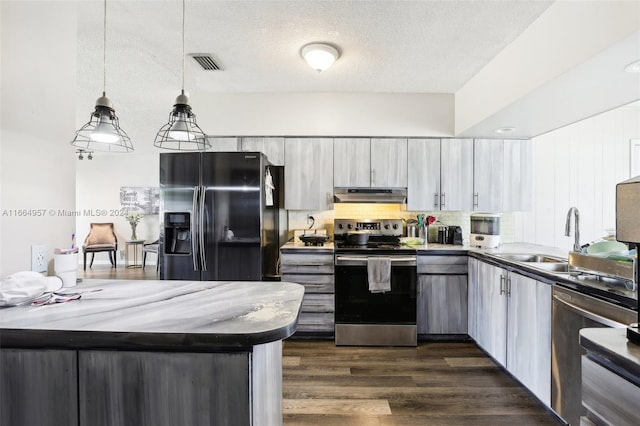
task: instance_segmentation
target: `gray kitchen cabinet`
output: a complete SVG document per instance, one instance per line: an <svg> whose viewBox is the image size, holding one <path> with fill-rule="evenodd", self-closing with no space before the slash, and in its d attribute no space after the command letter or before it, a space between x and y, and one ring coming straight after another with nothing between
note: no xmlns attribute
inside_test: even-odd
<svg viewBox="0 0 640 426"><path fill-rule="evenodd" d="M407 169L408 173L407 196L407 209L411 211L424 211L440 210L441 179L441 165L440 167L441 155L440 148L441 144L440 139L408 139L408 158Z"/></svg>
<svg viewBox="0 0 640 426"><path fill-rule="evenodd" d="M78 398L77 361L76 350L17 349L3 348L0 352L0 423L15 426L41 426L78 425Z"/></svg>
<svg viewBox="0 0 640 426"><path fill-rule="evenodd" d="M388 188L407 188L407 138L371 138L371 187Z"/></svg>
<svg viewBox="0 0 640 426"><path fill-rule="evenodd" d="M479 261L477 269L477 290L474 295L476 308L477 327L475 340L480 346L542 401L549 406L551 397L551 286L535 280L487 263Z"/></svg>
<svg viewBox="0 0 640 426"><path fill-rule="evenodd" d="M417 330L419 335L466 335L468 322L467 287L467 271L468 265L467 256L445 255L418 255L417 260L418 283L417 306Z"/></svg>
<svg viewBox="0 0 640 426"><path fill-rule="evenodd" d="M241 141L240 148L241 151L258 152L265 154L270 163L276 166L285 166L284 145L284 137L243 137Z"/></svg>
<svg viewBox="0 0 640 426"><path fill-rule="evenodd" d="M334 335L335 313L334 259L333 251L318 249L282 249L281 254L282 281L293 282L303 285L305 289L305 293L298 322L296 334L299 336L304 334L315 333L330 336Z"/></svg>
<svg viewBox="0 0 640 426"><path fill-rule="evenodd" d="M474 200L473 209L477 211L527 211L532 209L532 183L533 179L532 166L532 149L530 140L505 140L475 139L474 144Z"/></svg>
<svg viewBox="0 0 640 426"><path fill-rule="evenodd" d="M333 205L333 138L285 138L285 210L331 210Z"/></svg>
<svg viewBox="0 0 640 426"><path fill-rule="evenodd" d="M468 260L468 334L472 339L477 340L478 316L478 293L479 289L478 268L479 261L475 258L469 257Z"/></svg>
<svg viewBox="0 0 640 426"><path fill-rule="evenodd" d="M408 139L408 210L450 210L469 211L473 209L473 139Z"/></svg>
<svg viewBox="0 0 640 426"><path fill-rule="evenodd" d="M334 187L369 187L371 183L371 140L368 138L334 138Z"/></svg>
<svg viewBox="0 0 640 426"><path fill-rule="evenodd" d="M473 192L474 201L473 208L477 211L484 211L488 212L495 211L503 211L504 175L504 141L501 139L474 139L474 178L473 182L474 188Z"/></svg>
<svg viewBox="0 0 640 426"><path fill-rule="evenodd" d="M533 188L532 145L531 140L504 140L504 190L503 211L532 211Z"/></svg>
<svg viewBox="0 0 640 426"><path fill-rule="evenodd" d="M524 385L549 407L551 403L551 330L552 286L512 272L508 274L507 283L508 313L507 342L507 369Z"/></svg>
<svg viewBox="0 0 640 426"><path fill-rule="evenodd" d="M207 149L207 151L214 152L234 152L239 151L240 139L236 137L209 137L208 140L211 144L211 148Z"/></svg>

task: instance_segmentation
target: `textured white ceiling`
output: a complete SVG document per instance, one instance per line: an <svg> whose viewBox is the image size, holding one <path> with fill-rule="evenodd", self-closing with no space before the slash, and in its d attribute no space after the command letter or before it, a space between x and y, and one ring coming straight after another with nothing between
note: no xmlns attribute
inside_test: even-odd
<svg viewBox="0 0 640 426"><path fill-rule="evenodd" d="M186 53L212 53L225 70L220 72L202 72L191 58L187 58L186 85L189 91L234 92L306 92L311 91L453 93L514 39L553 2L547 1L303 1L186 1ZM152 1L107 1L107 90L139 91L175 89L181 85L182 49L181 20L182 2L178 0ZM83 1L79 7L79 61L80 89L95 92L101 87L102 59L103 2ZM331 69L319 74L309 68L300 57L299 50L304 44L316 41L331 42L340 48L342 56Z"/></svg>

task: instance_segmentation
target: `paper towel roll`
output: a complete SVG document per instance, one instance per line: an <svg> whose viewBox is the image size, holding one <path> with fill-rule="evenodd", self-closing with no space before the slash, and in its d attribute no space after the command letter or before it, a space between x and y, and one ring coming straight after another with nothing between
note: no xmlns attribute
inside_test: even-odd
<svg viewBox="0 0 640 426"><path fill-rule="evenodd" d="M62 287L70 287L75 286L77 282L78 254L76 253L67 253L63 254L54 254L54 267L55 275L61 279L62 283Z"/></svg>

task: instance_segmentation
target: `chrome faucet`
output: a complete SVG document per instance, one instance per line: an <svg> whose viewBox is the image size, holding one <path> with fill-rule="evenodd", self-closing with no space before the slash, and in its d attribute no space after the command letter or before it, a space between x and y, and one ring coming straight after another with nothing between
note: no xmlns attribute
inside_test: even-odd
<svg viewBox="0 0 640 426"><path fill-rule="evenodd" d="M571 207L568 212L567 215L565 227L565 235L570 237L570 229L571 219L572 213L575 217L574 222L574 242L573 251L577 252L581 252L580 240L579 231L579 210L575 207Z"/></svg>

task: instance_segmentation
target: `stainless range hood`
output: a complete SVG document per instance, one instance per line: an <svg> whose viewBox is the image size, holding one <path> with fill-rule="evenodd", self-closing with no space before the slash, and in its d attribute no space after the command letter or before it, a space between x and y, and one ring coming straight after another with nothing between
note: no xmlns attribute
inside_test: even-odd
<svg viewBox="0 0 640 426"><path fill-rule="evenodd" d="M401 204L406 203L407 193L406 188L334 188L334 203L378 203Z"/></svg>

